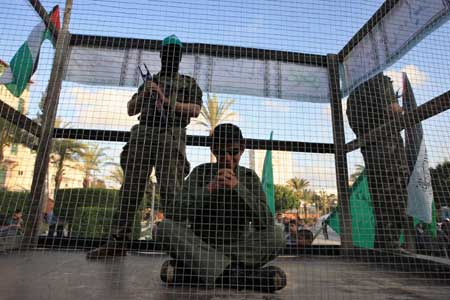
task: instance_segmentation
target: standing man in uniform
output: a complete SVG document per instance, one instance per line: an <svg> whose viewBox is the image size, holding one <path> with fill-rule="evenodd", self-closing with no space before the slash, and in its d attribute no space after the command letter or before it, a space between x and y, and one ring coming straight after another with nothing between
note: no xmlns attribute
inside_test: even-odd
<svg viewBox="0 0 450 300"><path fill-rule="evenodd" d="M213 143L211 150L217 159L217 163L207 163L196 167L188 177L185 187L186 192L179 201L183 203L188 215L188 223L165 219L158 225L157 240L173 258L162 265L161 278L168 286L197 284L209 287L222 286L271 292L281 289L286 285L286 275L279 267L264 265L274 259L285 244L282 227L275 225L260 181L255 172L238 164L245 148L245 141L239 128L231 124L221 124L214 129L212 137Z"/></svg>
<svg viewBox="0 0 450 300"><path fill-rule="evenodd" d="M144 194L153 167L155 168L160 197L160 208L167 219L184 218L177 212L179 208L174 201L175 197L182 189L184 178L189 172L189 163L186 158L186 127L189 123L191 118L197 117L201 111L202 101L202 92L193 78L178 73L182 55L182 43L174 34L165 38L162 42L160 55L161 61L161 68L160 72L143 83L128 102L128 115L133 116L139 114L139 124L134 126L131 130L130 137L121 154L120 161L124 174L124 182L121 188L119 208L113 221L113 231L108 243L88 253L87 258L102 258L127 255L124 241L132 239L132 229L135 224L135 215Z"/></svg>
<svg viewBox="0 0 450 300"><path fill-rule="evenodd" d="M400 248L400 237L401 231L407 229L406 207L408 178L409 174L403 141L399 128L389 127L379 133L371 136L366 139L361 147L368 178L369 190L373 205L375 218L375 248L391 250ZM358 139L386 123L399 117L403 111L397 100L391 79L381 73L358 86L349 96L347 106L347 114L350 125Z"/></svg>

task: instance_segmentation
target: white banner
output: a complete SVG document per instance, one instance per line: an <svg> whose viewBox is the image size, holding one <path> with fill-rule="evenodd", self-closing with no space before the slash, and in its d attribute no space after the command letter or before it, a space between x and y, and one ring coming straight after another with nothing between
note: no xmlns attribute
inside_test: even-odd
<svg viewBox="0 0 450 300"><path fill-rule="evenodd" d="M422 139L418 156L414 169L409 179L408 189L408 193L407 214L415 217L429 225L432 221L432 208L433 194L427 154L424 140Z"/></svg>
<svg viewBox="0 0 450 300"><path fill-rule="evenodd" d="M448 19L450 8L450 0L400 0L383 18L351 51L344 59L343 66L343 91L345 95L361 83L395 62L429 33Z"/></svg>
<svg viewBox="0 0 450 300"><path fill-rule="evenodd" d="M321 103L329 103L329 87L328 72L325 67L289 63L267 60L224 58L201 55L184 54L180 68L180 73L194 77L204 92L274 98ZM71 48L65 80L84 84L104 86L124 86L137 87L141 82L141 76L138 70L138 66L145 63L153 75L160 70L159 52L153 51L132 49L122 50L115 50L104 48L95 48L76 46Z"/></svg>

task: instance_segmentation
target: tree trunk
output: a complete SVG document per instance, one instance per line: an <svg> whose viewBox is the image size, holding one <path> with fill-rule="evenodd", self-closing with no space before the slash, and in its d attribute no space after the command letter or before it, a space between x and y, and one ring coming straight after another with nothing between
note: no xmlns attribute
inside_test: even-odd
<svg viewBox="0 0 450 300"><path fill-rule="evenodd" d="M63 176L64 168L63 170L64 164L63 166L64 160L63 162L63 157L60 157L60 159L57 164L57 169L55 175L55 182L54 193L56 196L56 192L59 190L62 180L63 180Z"/></svg>

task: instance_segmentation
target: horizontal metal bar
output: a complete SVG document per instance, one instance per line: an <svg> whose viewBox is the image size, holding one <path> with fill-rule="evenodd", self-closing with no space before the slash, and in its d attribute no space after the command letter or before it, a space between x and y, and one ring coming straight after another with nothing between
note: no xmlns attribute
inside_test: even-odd
<svg viewBox="0 0 450 300"><path fill-rule="evenodd" d="M363 26L350 40L343 48L338 54L338 58L341 63L344 59L363 38L377 25L400 0L386 0L381 6Z"/></svg>
<svg viewBox="0 0 450 300"><path fill-rule="evenodd" d="M365 135L346 144L346 149L347 153L355 150L361 147L368 138L384 131L388 128L392 131L392 128L396 128L399 132L404 129L412 126L420 122L432 117L449 109L450 109L450 90L445 93L440 95L421 105L414 110L408 111L395 120L388 122L377 128L373 130Z"/></svg>
<svg viewBox="0 0 450 300"><path fill-rule="evenodd" d="M40 236L38 242L38 247L53 249L68 249L89 250L100 246L108 240L104 239L98 239L79 237L54 237ZM280 251L279 255L290 255L297 256L308 254L308 255L331 256L338 256L340 251L340 245L310 245L302 248L287 246ZM130 251L149 252L159 252L163 253L163 248L161 244L155 241L139 240L133 240L125 243L124 247Z"/></svg>
<svg viewBox="0 0 450 300"><path fill-rule="evenodd" d="M41 18L46 26L50 31L52 35L54 41L56 41L58 36L58 31L50 20L50 17L45 9L39 0L29 0L30 3Z"/></svg>
<svg viewBox="0 0 450 300"><path fill-rule="evenodd" d="M24 115L23 114L7 104L0 99L0 116L9 122L13 124L19 128L25 130L30 133L36 136L39 136L41 130L41 126L37 123Z"/></svg>
<svg viewBox="0 0 450 300"><path fill-rule="evenodd" d="M272 140L250 139L246 139L246 148L249 149L272 150L297 152L316 153L334 153L334 148L333 144L321 143L312 143L289 141ZM90 129L78 129L56 128L54 130L54 138L61 138L76 139L101 141L120 142L126 142L129 138L129 131L98 130ZM189 135L187 137L187 145L192 146L198 146L209 147L213 141L209 136Z"/></svg>
<svg viewBox="0 0 450 300"><path fill-rule="evenodd" d="M323 55L301 53L285 51L269 50L263 49L221 45L197 43L183 43L184 53L189 54L193 54L235 59L244 58L258 60L270 60L291 63L303 64L323 67L327 67L327 57ZM83 46L97 48L126 49L138 49L159 51L161 44L161 40L154 40L131 38L87 35L76 34L72 34L70 44L72 46Z"/></svg>

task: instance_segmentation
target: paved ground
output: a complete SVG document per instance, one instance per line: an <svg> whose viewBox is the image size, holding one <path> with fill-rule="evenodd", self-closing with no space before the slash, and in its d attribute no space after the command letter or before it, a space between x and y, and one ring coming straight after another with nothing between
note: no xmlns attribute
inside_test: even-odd
<svg viewBox="0 0 450 300"><path fill-rule="evenodd" d="M449 299L450 285L416 277L403 273L388 271L356 261L333 257L280 257L273 263L286 270L288 278L288 287L274 294L261 294L231 290L211 290L180 288L172 289L164 287L159 280L159 269L166 256L156 254L152 255L132 254L123 259L108 261L87 261L82 251L63 251L38 250L0 254L1 277L0 284L0 300L13 300L43 299L48 300L97 299L174 299L178 300L195 299L347 299Z"/></svg>

